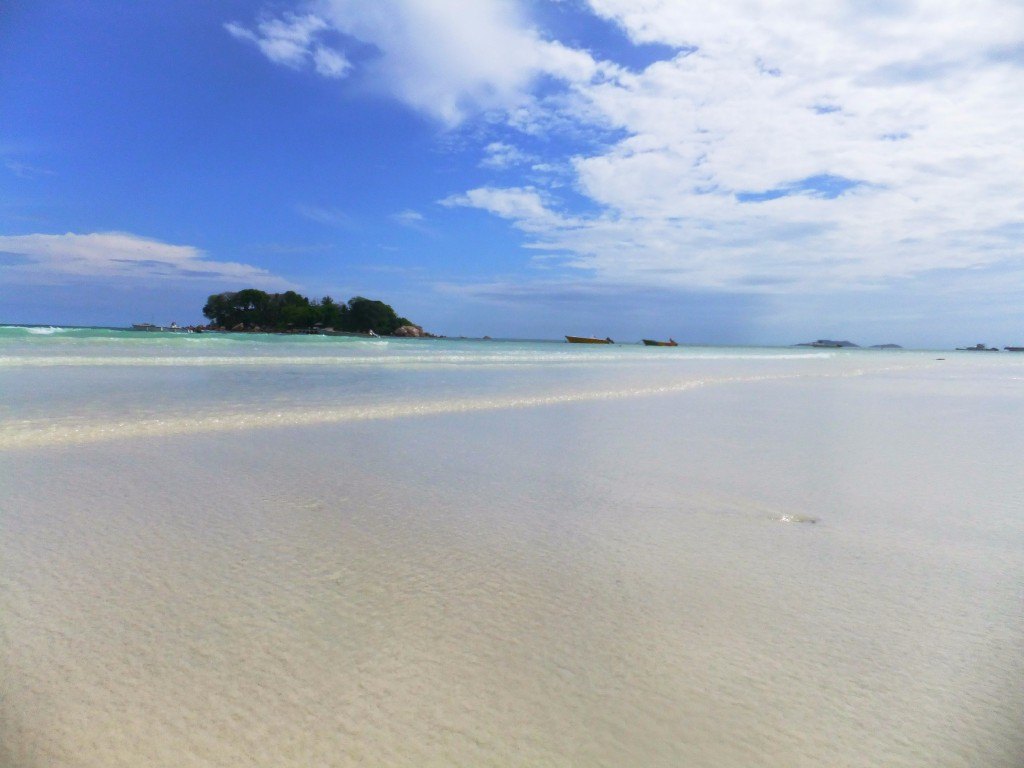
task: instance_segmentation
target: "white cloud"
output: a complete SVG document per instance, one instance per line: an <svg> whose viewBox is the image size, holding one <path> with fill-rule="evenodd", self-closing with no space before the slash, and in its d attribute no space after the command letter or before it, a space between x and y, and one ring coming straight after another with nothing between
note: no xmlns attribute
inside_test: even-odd
<svg viewBox="0 0 1024 768"><path fill-rule="evenodd" d="M453 126L486 111L489 124L529 132L614 129L617 139L563 156L548 154L533 165L572 168L572 194L584 198L586 215L574 213L574 197L559 197L561 179L544 185L528 167L510 188L482 187L451 195L444 204L479 208L507 219L526 234L529 248L561 255L569 267L585 269L599 282L771 292L856 286L866 288L943 269L957 270L1020 261L1024 215L1024 114L1019 99L1024 90L1024 6L1017 0L852 2L845 0L698 3L679 0L588 0L592 12L621 27L632 42L674 46L679 54L634 72L544 36L526 13L527 4L503 0L380 0L308 0L302 14L259 23L261 47L267 56L289 66L303 65L311 46L329 30L374 45L380 56L358 64L368 81L413 108ZM518 150L504 141L491 141L482 165L518 172Z"/></svg>
<svg viewBox="0 0 1024 768"><path fill-rule="evenodd" d="M315 68L318 73L327 77L340 78L345 76L352 66L345 56L338 52L324 47L318 47L313 50L313 59Z"/></svg>
<svg viewBox="0 0 1024 768"><path fill-rule="evenodd" d="M501 170L534 162L537 158L533 155L528 153L508 143L497 141L489 144L484 148L485 156L479 165L486 168Z"/></svg>
<svg viewBox="0 0 1024 768"><path fill-rule="evenodd" d="M531 234L528 246L566 255L567 265L587 269L606 282L768 291L873 287L892 279L1020 260L1024 206L1024 145L1016 138L1024 133L1022 61L992 53L1009 50L1024 33L1024 5L996 0L967 8L951 3L872 4L875 10L844 2L761 4L725 0L714 4L593 0L594 10L621 25L633 40L688 47L682 54L637 72L574 86L576 120L589 124L607 123L627 136L598 151L574 156L575 188L598 210L584 218L567 214L554 196L526 195L521 188L472 190L447 201L491 211ZM848 179L846 193L806 188Z"/></svg>
<svg viewBox="0 0 1024 768"><path fill-rule="evenodd" d="M414 210L407 210L394 214L391 218L396 222L409 225L416 224L421 224L425 221L425 217L420 213Z"/></svg>
<svg viewBox="0 0 1024 768"><path fill-rule="evenodd" d="M170 244L124 232L40 234L0 236L0 273L8 283L66 282L70 280L130 280L151 282L155 280L197 281L212 282L230 281L234 285L240 284L271 288L288 286L287 282L263 269L246 264L212 260L194 246Z"/></svg>
<svg viewBox="0 0 1024 768"><path fill-rule="evenodd" d="M438 233L428 224L427 217L415 210L407 209L406 210L393 214L389 218L398 225L425 235L434 236Z"/></svg>
<svg viewBox="0 0 1024 768"><path fill-rule="evenodd" d="M548 233L571 226L570 220L550 210L547 206L543 197L535 188L477 188L441 201L441 204L450 207L462 206L478 208L514 222L516 226L528 232L541 233Z"/></svg>
<svg viewBox="0 0 1024 768"><path fill-rule="evenodd" d="M356 227L352 217L344 211L336 208L298 203L295 207L295 211L302 217L320 224L341 229L351 229Z"/></svg>
<svg viewBox="0 0 1024 768"><path fill-rule="evenodd" d="M426 219L423 214L414 210L408 209L391 215L390 219L401 226L424 233L432 233L426 224Z"/></svg>
<svg viewBox="0 0 1024 768"><path fill-rule="evenodd" d="M311 62L318 74L333 78L343 78L352 67L344 54L326 45L320 38L329 27L322 18L312 14L300 15L286 14L281 18L264 18L258 22L254 31L237 22L230 22L224 25L228 32L235 37L255 44L270 61L299 70Z"/></svg>
<svg viewBox="0 0 1024 768"><path fill-rule="evenodd" d="M24 179L34 179L42 177L56 175L55 172L49 169L14 160L7 160L4 164L9 171L18 177Z"/></svg>
<svg viewBox="0 0 1024 768"><path fill-rule="evenodd" d="M602 75L604 69L589 54L544 38L515 3L507 0L381 0L370 4L360 0L305 0L302 14L287 13L279 18L263 18L253 32L235 21L225 26L233 36L255 43L271 61L296 68L301 67L320 50L328 50L321 40L328 30L373 46L380 54L361 63L371 83L394 97L448 125L457 125L469 116L490 110L508 111L532 103L531 88L542 75L568 83L587 82ZM353 67L340 51L333 51L345 63L339 74L344 75ZM337 75L317 59L317 69L322 75Z"/></svg>
<svg viewBox="0 0 1024 768"><path fill-rule="evenodd" d="M496 110L505 112L531 102L530 87L544 74L565 82L583 82L599 75L598 66L589 54L543 38L515 3L504 0L379 0L370 7L360 0L316 0L310 6L336 30L373 45L380 51L380 57L366 64L374 82L405 103L452 126L481 111Z"/></svg>

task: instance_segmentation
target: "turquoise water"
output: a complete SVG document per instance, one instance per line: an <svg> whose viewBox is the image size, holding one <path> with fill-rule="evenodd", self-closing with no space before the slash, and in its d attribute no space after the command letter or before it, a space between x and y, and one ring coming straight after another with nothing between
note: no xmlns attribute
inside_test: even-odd
<svg viewBox="0 0 1024 768"><path fill-rule="evenodd" d="M587 359L616 360L657 360L669 355L680 357L709 357L743 355L798 357L818 357L834 355L838 351L793 347L780 348L683 346L675 348L650 348L638 343L606 345L570 345L561 340L398 339L319 335L143 332L119 329L42 326L0 326L0 340L5 362L32 357L42 358L41 364L51 357L62 356L88 358L125 358L125 364L148 364L160 364L179 356L200 357L210 364L225 364L229 358L243 364L248 361L278 358L309 363L398 359L421 360L429 359L439 362L555 362Z"/></svg>
<svg viewBox="0 0 1024 768"><path fill-rule="evenodd" d="M167 421L167 429L226 427L234 420L244 427L343 419L357 414L487 408L605 398L619 398L746 379L857 375L862 371L938 365L937 356L945 357L944 376L956 376L965 364L973 373L983 368L1010 374L1024 370L1024 355L988 355L979 367L977 353L730 347L647 348L639 344L573 345L556 341L514 341L383 339L305 335L160 333L91 328L0 326L0 385L6 395L0 405L0 440L19 440L47 429L52 435L73 427L79 435L131 431L133 423Z"/></svg>
<svg viewBox="0 0 1024 768"><path fill-rule="evenodd" d="M1018 768L1024 751L1024 603L1024 355L913 351L591 346L525 341L405 340L0 327L0 765L66 768L356 765L593 766L925 766Z"/></svg>

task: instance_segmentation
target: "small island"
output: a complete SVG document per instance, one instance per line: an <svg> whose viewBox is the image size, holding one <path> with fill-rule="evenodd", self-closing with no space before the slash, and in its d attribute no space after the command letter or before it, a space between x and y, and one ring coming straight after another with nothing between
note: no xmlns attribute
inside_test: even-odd
<svg viewBox="0 0 1024 768"><path fill-rule="evenodd" d="M861 349L860 345L846 340L819 339L815 341L800 343L793 345L799 347L828 348L844 348ZM868 349L885 350L893 350L904 349L900 345L892 343L871 345Z"/></svg>
<svg viewBox="0 0 1024 768"><path fill-rule="evenodd" d="M358 296L352 298L346 303L338 303L328 295L318 299L310 299L295 292L270 293L250 288L234 292L227 292L211 295L203 308L203 315L211 321L206 330L245 332L298 333L347 333L412 337L433 337L407 318L398 316L391 306L381 301Z"/></svg>
<svg viewBox="0 0 1024 768"><path fill-rule="evenodd" d="M826 348L859 348L859 345L846 340L838 341L827 339L821 339L811 342L799 343L793 346L805 347Z"/></svg>

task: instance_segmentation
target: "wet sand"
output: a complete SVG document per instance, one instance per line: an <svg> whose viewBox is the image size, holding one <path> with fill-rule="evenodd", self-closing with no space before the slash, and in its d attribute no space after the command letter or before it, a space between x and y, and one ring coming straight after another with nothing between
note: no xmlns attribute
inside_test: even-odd
<svg viewBox="0 0 1024 768"><path fill-rule="evenodd" d="M536 766L1018 766L1024 751L1024 605L1024 502L1018 458L1024 454L1024 396L1012 374L956 368L955 376L922 365L856 375L749 380L613 398L281 424L262 424L75 440L7 445L0 460L6 498L0 503L1 764L23 767L405 765Z"/></svg>

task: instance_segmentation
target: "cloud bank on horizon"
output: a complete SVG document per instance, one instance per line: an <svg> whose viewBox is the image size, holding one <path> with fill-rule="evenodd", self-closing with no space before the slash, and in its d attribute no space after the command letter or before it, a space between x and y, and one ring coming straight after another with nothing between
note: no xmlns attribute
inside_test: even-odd
<svg viewBox="0 0 1024 768"><path fill-rule="evenodd" d="M270 288L288 288L290 284L266 270L246 264L213 260L194 246L170 244L124 232L103 232L80 234L70 233L62 234L34 234L15 236L0 236L0 259L6 256L9 263L4 272L5 280L10 284L64 283L70 281L124 279L149 281L162 280L213 282L225 280Z"/></svg>
<svg viewBox="0 0 1024 768"><path fill-rule="evenodd" d="M486 136L479 167L495 171L494 183L453 192L442 205L483 210L517 227L540 262L604 284L773 293L871 287L946 270L1004 269L1013 273L1019 290L1024 218L1024 108L1024 6L1015 0L854 2L850 0L697 3L674 0L590 0L578 10L617 28L633 48L666 52L641 68L553 37L535 17L536 6L504 0L380 0L307 0L282 13L226 22L226 31L280 65L384 93L453 132L472 128Z"/></svg>

